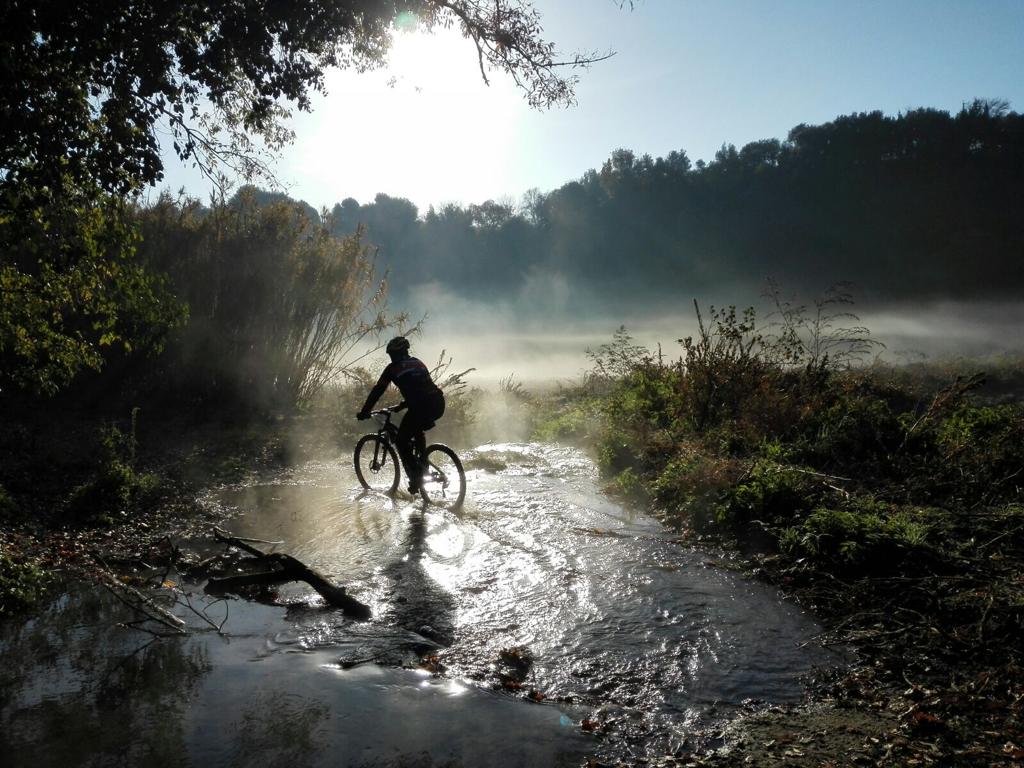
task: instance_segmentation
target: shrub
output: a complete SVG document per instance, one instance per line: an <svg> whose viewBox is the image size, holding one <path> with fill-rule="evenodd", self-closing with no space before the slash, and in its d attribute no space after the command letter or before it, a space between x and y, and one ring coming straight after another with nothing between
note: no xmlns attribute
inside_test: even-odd
<svg viewBox="0 0 1024 768"><path fill-rule="evenodd" d="M376 334L409 327L405 317L388 312L386 282L375 274L374 251L361 240L361 231L346 239L333 236L331 217L323 219L292 200L266 201L254 188L244 186L231 201L218 201L208 210L192 199L175 200L164 193L153 206L138 210L142 258L169 275L175 292L190 306L190 322L172 337L164 358L163 376L152 385L163 387L166 394L204 404L220 413L288 412L315 399L322 389L346 371L364 342Z"/></svg>
<svg viewBox="0 0 1024 768"><path fill-rule="evenodd" d="M127 436L114 425L102 431L100 457L93 478L74 490L68 503L67 512L73 520L86 523L112 524L120 517L126 516L131 509L137 508L153 497L159 486L159 480L155 475L138 472L134 467L135 454L134 413L132 431Z"/></svg>
<svg viewBox="0 0 1024 768"><path fill-rule="evenodd" d="M14 560L8 553L0 552L0 617L6 617L32 606L44 596L51 581L51 576L35 562Z"/></svg>
<svg viewBox="0 0 1024 768"><path fill-rule="evenodd" d="M627 467L613 477L611 483L611 489L615 491L619 495L638 500L643 500L648 498L646 488L641 477L633 467Z"/></svg>
<svg viewBox="0 0 1024 768"><path fill-rule="evenodd" d="M14 515L17 511L17 504L3 486L0 484L0 519L4 518L8 518Z"/></svg>
<svg viewBox="0 0 1024 768"><path fill-rule="evenodd" d="M794 556L808 558L842 572L861 571L868 568L875 572L897 572L911 552L919 554L928 547L929 528L922 514L913 510L897 508L869 498L853 499L846 507L818 507L800 525L787 528L780 533L779 540L780 548Z"/></svg>
<svg viewBox="0 0 1024 768"><path fill-rule="evenodd" d="M865 328L838 328L843 313L827 315L827 300L810 313L777 301L776 326L758 327L753 310L711 309L709 323L698 313L699 335L682 340L685 356L670 364L634 344L623 328L595 354L589 393L603 419L598 455L599 466L618 488L635 494L641 484L667 514L701 529L713 527L753 541L766 533L784 552L844 571L902 568L910 551L924 563L953 562L929 540L949 544L946 531L957 511L1015 502L1024 486L1024 405L979 403L973 394L985 377L958 369L954 381L937 388L938 379L909 378L880 365L857 369L843 367L874 348Z"/></svg>
<svg viewBox="0 0 1024 768"><path fill-rule="evenodd" d="M765 377L775 374L779 370L760 354L763 338L756 330L755 311L749 307L738 317L734 305L722 310L711 306L710 311L712 323L706 326L699 308L695 300L699 331L698 338L687 337L681 340L684 352L679 388L680 402L683 407L682 419L694 430L700 432L736 415L754 392L762 387Z"/></svg>
<svg viewBox="0 0 1024 768"><path fill-rule="evenodd" d="M818 494L806 476L769 461L757 461L746 475L724 491L716 507L716 515L719 521L735 529L757 520L766 523L789 522L802 517L816 501Z"/></svg>
<svg viewBox="0 0 1024 768"><path fill-rule="evenodd" d="M612 427L603 434L598 449L598 466L605 475L615 475L627 469L636 469L644 465L641 455L644 445L636 441L624 430Z"/></svg>
<svg viewBox="0 0 1024 768"><path fill-rule="evenodd" d="M601 413L595 400L587 397L574 402L565 402L561 400L553 404L549 403L539 406L548 412L539 417L533 431L533 438L542 441L567 442L581 444L588 444L598 439L601 428Z"/></svg>
<svg viewBox="0 0 1024 768"><path fill-rule="evenodd" d="M904 441L905 429L886 401L874 395L843 391L838 386L833 393L833 402L820 410L807 415L800 428L802 435L798 442L801 458L815 468L845 474L857 473L874 476L890 474L893 456Z"/></svg>
<svg viewBox="0 0 1024 768"><path fill-rule="evenodd" d="M734 459L717 455L694 443L683 443L676 454L655 477L651 483L653 493L657 501L674 517L686 519L696 530L703 531L721 522L716 516L716 506L724 492L731 487L742 473L741 464Z"/></svg>
<svg viewBox="0 0 1024 768"><path fill-rule="evenodd" d="M1019 498L1024 479L1024 408L1018 405L1004 405L996 407L979 407L964 404L936 427L937 450L941 457L940 465L943 488L949 496L968 502L982 501L992 503Z"/></svg>

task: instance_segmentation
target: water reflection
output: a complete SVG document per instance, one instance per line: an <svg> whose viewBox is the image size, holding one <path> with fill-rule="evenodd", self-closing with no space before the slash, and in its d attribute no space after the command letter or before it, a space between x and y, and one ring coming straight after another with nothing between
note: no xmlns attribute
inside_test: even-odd
<svg viewBox="0 0 1024 768"><path fill-rule="evenodd" d="M293 695L280 695L276 692L260 691L243 708L233 735L230 762L232 768L251 768L255 765L276 765L298 768L320 764L329 742L326 728L330 719L330 708L327 703L316 698Z"/></svg>
<svg viewBox="0 0 1024 768"><path fill-rule="evenodd" d="M153 761L159 764L176 764L184 748L183 714L201 681L211 668L205 646L199 643L154 639L117 626L135 617L102 591L74 585L36 619L19 627L7 621L0 636L4 661L0 687L0 750L4 765L60 766L108 763L113 756L129 765Z"/></svg>
<svg viewBox="0 0 1024 768"><path fill-rule="evenodd" d="M560 711L552 707L531 706L454 681L394 667L364 664L346 670L336 663L338 646L309 647L275 641L277 634L289 632L284 610L236 600L231 612L234 634L224 639L211 633L152 641L116 624L131 617L106 592L76 587L28 624L0 627L0 647L5 663L0 684L0 763L7 768L88 765L316 766L407 765L488 766L577 766L593 745L590 738L562 724ZM392 628L356 624L351 631L377 635L399 634Z"/></svg>
<svg viewBox="0 0 1024 768"><path fill-rule="evenodd" d="M450 645L453 639L455 602L449 588L435 580L428 571L426 564L431 558L431 551L427 547L428 512L424 511L411 511L406 515L407 525L404 537L391 559L381 570L386 612L380 619L385 623L414 631L444 646Z"/></svg>
<svg viewBox="0 0 1024 768"><path fill-rule="evenodd" d="M773 591L708 564L706 555L679 546L654 520L628 513L600 494L593 465L579 451L532 445L483 446L472 456L467 505L460 513L423 506L417 501L359 493L352 472L335 464L308 464L253 486L223 492L210 501L235 511L229 527L239 535L284 542L279 548L319 570L374 608L374 621L354 622L327 606L304 583L285 587L271 606L232 600L226 638L208 634L158 642L114 626L130 617L102 591L74 589L33 622L0 628L0 760L4 766L157 761L203 765L571 765L598 749L613 761L639 744L651 754L673 747L695 720L715 718L749 698L785 703L801 696L800 675L829 659L810 640L819 628ZM523 691L493 692L493 668L503 649L524 647L532 660ZM583 716L618 722L600 747L578 727ZM439 653L447 671L439 678L411 668L428 653ZM523 697L530 688L546 694L545 704L528 703Z"/></svg>

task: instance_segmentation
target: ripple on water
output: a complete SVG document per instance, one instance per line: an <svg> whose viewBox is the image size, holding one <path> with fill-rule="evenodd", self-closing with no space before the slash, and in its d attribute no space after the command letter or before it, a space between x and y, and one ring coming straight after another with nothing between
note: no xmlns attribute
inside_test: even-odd
<svg viewBox="0 0 1024 768"><path fill-rule="evenodd" d="M227 642L206 634L175 642L181 659L160 661L169 676L195 670L179 699L175 685L125 670L142 669L153 650L135 651L113 619L73 632L58 629L63 613L2 636L4 655L25 660L25 670L5 679L0 720L8 742L24 746L55 737L51 707L83 715L95 727L107 727L100 702L81 690L101 690L113 679L136 720L135 736L155 743L167 737L160 717L173 721L173 744L194 763L237 763L253 743L282 759L313 764L386 763L405 755L472 765L577 764L582 755L599 747L577 725L584 715L617 722L601 749L614 753L621 740L636 739L653 751L668 748L693 724L726 713L748 699L790 703L801 695L800 677L816 665L835 661L811 640L819 629L804 613L770 589L708 564L707 555L681 546L652 519L619 507L599 492L596 468L579 450L532 444L490 444L465 453L470 495L461 512L430 509L404 496L361 495L348 462L310 463L263 482L221 491L205 501L236 513L228 526L239 535L284 542L278 547L330 576L375 609L372 622L353 622L325 607L304 584L282 589L279 608L231 600ZM501 650L521 646L531 660L525 686L576 704L538 705L489 690ZM436 653L448 670L440 679L408 668ZM56 647L57 663L33 657L30 648ZM53 676L61 668L72 682L55 688ZM96 663L96 647L121 664Z"/></svg>

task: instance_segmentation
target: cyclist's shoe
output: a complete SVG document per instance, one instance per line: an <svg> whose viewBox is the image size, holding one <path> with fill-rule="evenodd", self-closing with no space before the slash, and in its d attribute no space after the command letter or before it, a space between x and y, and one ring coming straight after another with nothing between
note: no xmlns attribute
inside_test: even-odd
<svg viewBox="0 0 1024 768"><path fill-rule="evenodd" d="M420 484L417 482L409 482L408 489L409 493L415 496L419 494L420 490Z"/></svg>

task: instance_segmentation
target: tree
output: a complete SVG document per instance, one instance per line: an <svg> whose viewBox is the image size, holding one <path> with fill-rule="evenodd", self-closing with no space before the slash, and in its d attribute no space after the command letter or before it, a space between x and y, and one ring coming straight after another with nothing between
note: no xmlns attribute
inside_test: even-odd
<svg viewBox="0 0 1024 768"><path fill-rule="evenodd" d="M915 109L894 117L877 112L846 115L822 125L798 125L786 140L764 139L738 148L726 143L710 163L692 163L682 150L657 159L628 149L616 149L604 163L552 192L530 191L517 207L505 201L431 208L422 221L374 203L361 209L353 200L353 221L368 223L367 240L381 247L380 263L392 267L390 285L395 294L417 301L416 285L437 282L458 295L489 301L498 291L507 298L526 288L537 275L566 277L578 288L574 295L600 298L606 311L612 302L672 305L680 291L713 290L723 286L755 293L768 274L793 288L813 293L823 285L852 280L873 297L900 300L917 297L1012 298L1024 288L1024 274L1018 264L1024 241L1024 118L1000 102L974 101L955 114L935 109Z"/></svg>
<svg viewBox="0 0 1024 768"><path fill-rule="evenodd" d="M231 200L206 209L193 200L175 200L164 194L155 205L138 211L143 239L139 249L148 263L168 273L176 293L188 302L192 322L170 338L158 382L170 395L212 408L280 412L309 401L329 382L345 370L364 338L403 323L406 316L388 312L384 281L375 276L372 250L362 243L360 233L344 238L334 236L331 216L311 218L306 205L285 197L267 201L259 190L247 187Z"/></svg>
<svg viewBox="0 0 1024 768"><path fill-rule="evenodd" d="M332 67L371 68L384 63L396 20L413 22L427 29L456 26L476 44L482 75L490 68L509 73L522 88L531 104L539 107L572 102L575 74L563 75L564 67L583 67L597 56L576 54L561 61L553 45L543 39L538 11L526 0L228 0L211 3L189 0L3 0L0 51L3 85L0 89L0 185L57 188L92 182L107 192L124 193L161 179L160 134L168 131L177 154L210 174L218 163L227 163L246 173L261 167L254 138L275 149L291 137L281 124L289 103L308 111L312 92L323 91L325 72Z"/></svg>
<svg viewBox="0 0 1024 768"><path fill-rule="evenodd" d="M498 202L489 199L482 203L470 205L468 211L475 226L486 229L494 230L498 229L511 220L515 214L513 203Z"/></svg>
<svg viewBox="0 0 1024 768"><path fill-rule="evenodd" d="M99 367L103 345L148 346L167 326L174 304L132 260L131 235L118 200L162 178L161 137L167 135L179 157L212 176L223 163L247 176L266 171L263 150L274 150L291 138L282 121L290 105L307 111L312 93L324 90L325 73L330 67L371 68L384 63L395 21L429 28L456 26L476 44L482 74L490 67L511 74L535 107L572 101L575 74L563 75L563 66L583 66L597 57L576 55L560 62L553 45L542 39L538 13L527 0L231 0L210 3L193 0L0 0L3 26L0 37L0 284L4 306L0 316L0 356L6 379L49 393L61 388L83 367ZM135 294L146 297L153 327L145 329L128 322ZM96 232L120 233L121 241L97 245Z"/></svg>
<svg viewBox="0 0 1024 768"><path fill-rule="evenodd" d="M123 203L93 190L94 194L65 195L59 204L43 195L7 195L0 216L0 397L11 393L12 387L37 394L53 394L68 384L82 368L100 369L105 351L117 345L124 350L160 350L167 332L184 320L185 310L171 295L161 277L146 270L135 259L136 240Z"/></svg>

